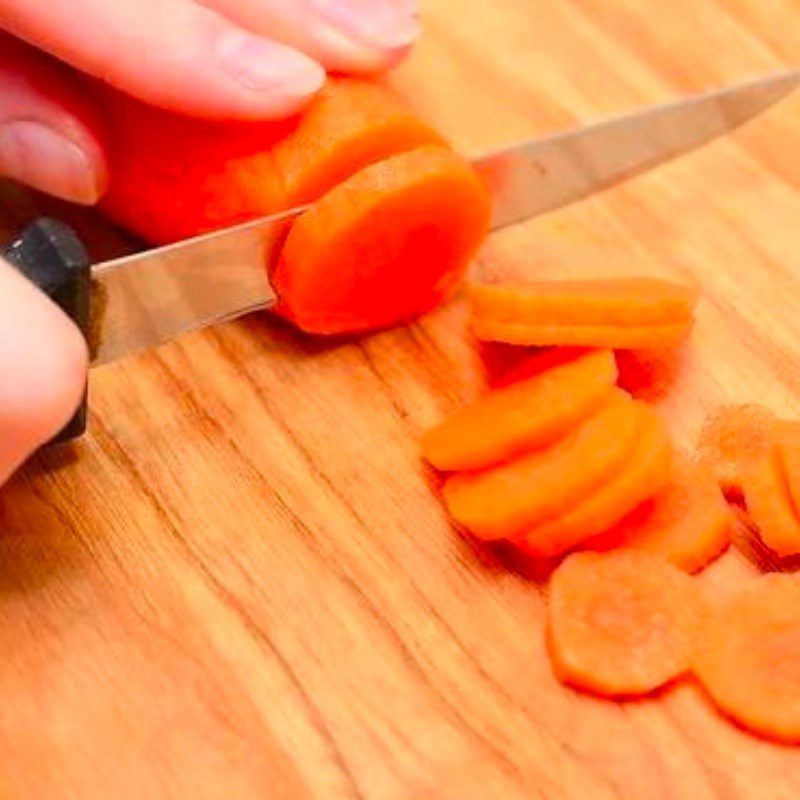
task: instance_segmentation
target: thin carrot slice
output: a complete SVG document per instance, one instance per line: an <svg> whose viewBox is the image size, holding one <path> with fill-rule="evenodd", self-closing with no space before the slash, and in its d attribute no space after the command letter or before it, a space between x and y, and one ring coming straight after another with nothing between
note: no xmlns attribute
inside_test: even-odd
<svg viewBox="0 0 800 800"><path fill-rule="evenodd" d="M305 331L323 334L338 334L386 327L412 318L436 306L456 288L488 229L491 203L486 188L465 160L443 148L425 147L373 164L333 189L295 222L287 238L280 262L271 278L281 300L279 311Z"/></svg>
<svg viewBox="0 0 800 800"><path fill-rule="evenodd" d="M516 543L521 550L534 557L549 557L563 553L588 539L608 529L639 505L658 492L669 480L672 455L672 446L663 421L651 410L643 407L644 422L637 435L637 444L624 469L586 498L560 515L535 527Z"/></svg>
<svg viewBox="0 0 800 800"><path fill-rule="evenodd" d="M271 150L273 145L287 133L289 125L283 122L232 123L197 120L154 108L108 88L102 92L100 105L108 119L108 149L110 184L100 206L102 211L129 230L156 244L173 242L286 209L287 201Z"/></svg>
<svg viewBox="0 0 800 800"><path fill-rule="evenodd" d="M698 440L698 455L714 472L726 497L737 499L742 497L742 478L744 470L751 461L764 453L774 439L774 428L777 422L775 415L763 406L752 404L724 406L706 420Z"/></svg>
<svg viewBox="0 0 800 800"><path fill-rule="evenodd" d="M690 322L698 295L694 288L661 279L641 277L576 281L558 281L521 284L470 285L469 298L473 315L477 318L496 323L523 324L536 327L560 326L639 327L655 325L671 325Z"/></svg>
<svg viewBox="0 0 800 800"><path fill-rule="evenodd" d="M693 666L698 678L718 708L745 727L768 738L788 743L800 743L800 579L793 575L772 574L759 577L753 585L710 614L700 631Z"/></svg>
<svg viewBox="0 0 800 800"><path fill-rule="evenodd" d="M778 455L783 472L789 497L796 517L800 514L800 423L780 421L775 426L775 438Z"/></svg>
<svg viewBox="0 0 800 800"><path fill-rule="evenodd" d="M745 469L743 481L744 495L748 514L758 529L763 542L779 556L783 557L800 553L800 521L795 512L789 492L778 447L774 443L766 452L756 459Z"/></svg>
<svg viewBox="0 0 800 800"><path fill-rule="evenodd" d="M724 550L730 542L733 519L714 476L707 467L683 457L675 460L669 484L650 501L643 504L609 530L583 543L582 548L600 551L618 548L637 550L666 558L675 566L689 573L701 570Z"/></svg>
<svg viewBox="0 0 800 800"><path fill-rule="evenodd" d="M548 346L570 346L606 348L618 350L639 349L658 349L676 346L688 337L692 328L692 322L688 321L671 324L657 324L638 326L600 325L543 324L499 321L493 318L474 316L471 321L472 332L479 340L501 342L518 345L543 347Z"/></svg>
<svg viewBox="0 0 800 800"><path fill-rule="evenodd" d="M598 486L607 476L619 468L632 450L643 418L640 407L621 391L615 389L595 415L584 421L578 428L549 447L535 451L518 459L482 472L457 474L444 484L443 495L446 506L455 521L479 538L489 540L518 537L543 520L560 513Z"/></svg>
<svg viewBox="0 0 800 800"><path fill-rule="evenodd" d="M494 390L428 432L423 439L422 448L424 457L439 470L473 470L482 469L530 450L550 444L595 411L611 391L617 376L615 359L611 351L593 351L577 359L501 389Z"/></svg>
<svg viewBox="0 0 800 800"><path fill-rule="evenodd" d="M366 80L350 78L330 78L326 85L303 112L291 133L278 142L273 151L276 164L282 178L289 205L295 206L311 202L363 168L392 156L428 145L447 146L444 138L416 116L389 87Z"/></svg>
<svg viewBox="0 0 800 800"><path fill-rule="evenodd" d="M657 689L689 670L692 646L701 618L700 596L692 579L662 559L631 551L617 551L603 554L581 553L570 555L552 576L549 603L549 643L554 669L559 679L578 688L606 696L641 695Z"/></svg>

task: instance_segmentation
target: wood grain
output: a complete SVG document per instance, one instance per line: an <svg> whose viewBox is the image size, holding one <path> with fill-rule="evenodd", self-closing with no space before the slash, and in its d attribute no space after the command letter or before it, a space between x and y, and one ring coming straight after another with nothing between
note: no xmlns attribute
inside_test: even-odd
<svg viewBox="0 0 800 800"><path fill-rule="evenodd" d="M590 699L560 687L551 676L542 641L542 581L469 548L450 530L416 450L419 432L477 391L479 365L464 336L464 309L457 302L409 328L334 347L304 339L263 317L191 336L150 354L93 372L91 435L73 450L36 458L4 491L0 561L0 797L9 800L314 797L324 800L524 800L788 800L800 795L800 753L750 737L718 717L694 686L682 685L656 699L625 705ZM758 400L795 417L800 395L800 99L792 99L732 137L613 191L492 238L479 261L484 274L538 276L642 273L692 276L704 289L696 333L678 361L674 385L661 402L679 442L691 444L705 415L722 402ZM678 0L660 5L633 0L428 0L426 40L393 80L467 153L790 64L800 50L797 0ZM732 551L703 577L718 594L734 591L756 572L747 558ZM42 208L63 212L65 207L7 188L0 203L0 229L7 230ZM95 218L66 210L101 258L125 243Z"/></svg>

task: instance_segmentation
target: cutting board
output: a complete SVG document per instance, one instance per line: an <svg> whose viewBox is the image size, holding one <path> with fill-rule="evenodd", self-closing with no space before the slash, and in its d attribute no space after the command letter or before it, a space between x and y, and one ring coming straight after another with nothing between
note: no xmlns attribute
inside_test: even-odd
<svg viewBox="0 0 800 800"><path fill-rule="evenodd" d="M682 684L653 699L622 705L578 695L554 682L541 635L545 611L542 576L477 552L452 531L432 491L433 477L418 460L419 433L478 392L480 368L465 333L461 300L409 327L344 345L308 340L263 315L205 332L92 374L91 433L79 446L35 458L4 491L0 546L0 793L3 800L185 799L458 800L774 800L800 797L800 752L757 740L719 718L694 685ZM800 103L791 99L736 135L613 191L491 238L476 267L486 276L556 277L635 273L693 278L702 287L697 329L656 392L678 442L690 447L706 414L726 402L764 401L780 413L800 417ZM557 0L430 0L425 7L426 35L415 56L392 79L466 154L789 65L800 51L797 0ZM0 226L5 232L42 209L66 214L88 238L97 257L120 250L122 239L97 219L6 186L0 206ZM719 595L743 587L757 573L749 556L733 550L701 578Z"/></svg>

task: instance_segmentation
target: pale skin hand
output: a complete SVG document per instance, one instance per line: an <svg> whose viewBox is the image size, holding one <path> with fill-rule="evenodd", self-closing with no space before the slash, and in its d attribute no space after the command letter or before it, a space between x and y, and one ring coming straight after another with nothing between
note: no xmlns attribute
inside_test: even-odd
<svg viewBox="0 0 800 800"><path fill-rule="evenodd" d="M154 105L202 117L234 119L267 119L285 117L301 109L323 84L326 70L366 74L389 68L403 58L419 34L416 0L0 0L0 174L54 195L88 205L100 199L108 180L106 159L91 119L102 116L102 109L88 108L75 71L85 72ZM57 431L71 415L82 394L88 357L80 335L59 309L0 260L0 484L7 478L32 451Z"/></svg>

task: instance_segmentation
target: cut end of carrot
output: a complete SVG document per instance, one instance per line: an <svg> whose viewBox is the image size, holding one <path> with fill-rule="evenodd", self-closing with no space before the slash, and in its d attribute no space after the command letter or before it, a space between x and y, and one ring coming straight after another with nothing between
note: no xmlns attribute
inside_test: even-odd
<svg viewBox="0 0 800 800"><path fill-rule="evenodd" d="M772 441L777 420L774 414L764 407L756 404L729 405L720 409L705 422L698 441L698 454L715 474L725 495L731 499L741 499L743 473L750 462L764 453Z"/></svg>
<svg viewBox="0 0 800 800"><path fill-rule="evenodd" d="M624 548L640 551L665 558L678 568L691 573L701 570L726 549L730 542L733 518L713 475L706 467L683 456L675 459L667 485L650 500L644 503L607 531L583 543L584 548L599 551Z"/></svg>
<svg viewBox="0 0 800 800"><path fill-rule="evenodd" d="M584 553L570 555L553 574L549 602L549 643L555 672L562 681L583 690L610 697L642 695L659 688L687 671L690 666L693 642L701 619L700 595L692 579L662 559L629 550L604 554Z"/></svg>
<svg viewBox="0 0 800 800"><path fill-rule="evenodd" d="M363 170L329 192L293 225L272 279L282 302L278 311L309 333L341 334L388 327L413 318L436 307L457 287L488 230L491 210L489 192L465 160L440 147L426 147L390 158Z"/></svg>
<svg viewBox="0 0 800 800"><path fill-rule="evenodd" d="M767 575L757 579L753 586L710 614L700 630L694 661L694 670L713 701L723 712L748 729L765 737L787 743L800 743L800 579L793 575Z"/></svg>
<svg viewBox="0 0 800 800"><path fill-rule="evenodd" d="M611 391L617 376L615 360L611 351L591 351L581 357L490 393L431 430L423 437L422 448L424 457L439 470L479 470L512 458L531 450L549 445L596 410Z"/></svg>

